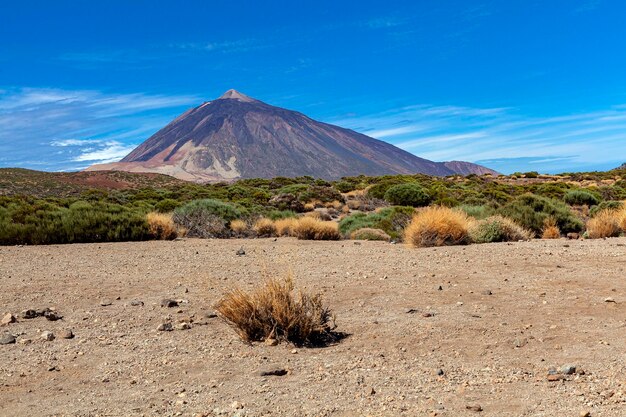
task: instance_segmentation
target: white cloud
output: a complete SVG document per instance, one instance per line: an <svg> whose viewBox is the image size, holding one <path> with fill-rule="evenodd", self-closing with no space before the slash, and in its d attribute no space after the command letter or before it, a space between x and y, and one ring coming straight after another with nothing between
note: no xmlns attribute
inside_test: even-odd
<svg viewBox="0 0 626 417"><path fill-rule="evenodd" d="M170 96L139 93L125 94L114 94L91 90L74 90L23 88L19 89L6 89L0 93L0 152L3 156L1 165L53 170L74 170L84 168L87 161L102 163L118 160L132 150L133 146L143 141L186 109L202 101L199 97L182 95Z"/></svg>

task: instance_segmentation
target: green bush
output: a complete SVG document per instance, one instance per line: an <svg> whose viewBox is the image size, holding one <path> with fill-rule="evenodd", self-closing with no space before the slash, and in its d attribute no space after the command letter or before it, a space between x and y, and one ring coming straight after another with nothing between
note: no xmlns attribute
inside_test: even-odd
<svg viewBox="0 0 626 417"><path fill-rule="evenodd" d="M404 229L410 222L415 212L414 207L407 207L397 206L384 208L376 212L367 214L363 213L359 213L346 217L339 222L339 229L341 233L347 236L351 235L354 231L365 228L376 229L381 229L393 239L397 239L401 236Z"/></svg>
<svg viewBox="0 0 626 417"><path fill-rule="evenodd" d="M571 190L566 193L563 198L566 203L570 205L583 205L592 206L596 205L600 203L600 198L588 191L578 189L580 190Z"/></svg>
<svg viewBox="0 0 626 417"><path fill-rule="evenodd" d="M175 223L185 228L189 237L197 237L208 238L215 237L220 238L227 237L229 233L227 225L233 220L243 217L247 212L227 203L218 200L210 199L204 199L202 200L195 200L177 208L174 212L173 219Z"/></svg>
<svg viewBox="0 0 626 417"><path fill-rule="evenodd" d="M384 199L393 205L419 207L427 206L430 202L431 198L420 185L413 183L409 183L405 184L400 184L392 186L385 192Z"/></svg>
<svg viewBox="0 0 626 417"><path fill-rule="evenodd" d="M573 214L567 205L560 201L547 198L531 194L524 194L498 210L498 213L514 221L521 226L538 234L542 232L544 222L547 218L552 217L556 220L558 226L562 233L575 232L580 232L583 228L583 222Z"/></svg>
<svg viewBox="0 0 626 417"><path fill-rule="evenodd" d="M622 202L618 201L604 201L591 208L589 212L590 217L594 217L600 212L604 210L620 210L622 209L624 205Z"/></svg>
<svg viewBox="0 0 626 417"><path fill-rule="evenodd" d="M15 203L0 208L0 244L4 245L25 244L52 244L124 241L149 239L150 235L144 212L138 211L118 205L99 202L91 204L83 201L75 202L67 208L40 201L33 204L27 202Z"/></svg>
<svg viewBox="0 0 626 417"><path fill-rule="evenodd" d="M484 205L462 205L457 208L463 211L469 216L479 220L484 219L493 215L494 214L494 210L492 207Z"/></svg>
<svg viewBox="0 0 626 417"><path fill-rule="evenodd" d="M512 221L501 216L493 216L485 219L480 220L472 225L469 230L472 241L476 243L487 243L526 240L532 238L532 233L523 229Z"/></svg>
<svg viewBox="0 0 626 417"><path fill-rule="evenodd" d="M178 207L182 204L181 203L173 199L167 198L162 200L155 204L155 209L157 212L164 213L168 213L173 211Z"/></svg>

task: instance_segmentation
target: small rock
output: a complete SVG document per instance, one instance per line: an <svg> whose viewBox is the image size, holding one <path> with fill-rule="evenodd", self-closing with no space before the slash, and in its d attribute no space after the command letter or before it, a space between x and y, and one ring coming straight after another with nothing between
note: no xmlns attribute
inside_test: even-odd
<svg viewBox="0 0 626 417"><path fill-rule="evenodd" d="M481 294L486 295L492 295L492 291L488 289L481 292L483 293Z"/></svg>
<svg viewBox="0 0 626 417"><path fill-rule="evenodd" d="M570 375L575 373L576 371L576 366L572 365L563 365L559 370L561 374Z"/></svg>
<svg viewBox="0 0 626 417"><path fill-rule="evenodd" d="M589 411L583 410L585 411L581 411L579 415L581 416L579 417L589 417L591 416L591 412Z"/></svg>
<svg viewBox="0 0 626 417"><path fill-rule="evenodd" d="M482 406L478 404L473 404L475 405L466 405L466 409L471 411L478 412L484 411L483 410Z"/></svg>
<svg viewBox="0 0 626 417"><path fill-rule="evenodd" d="M235 402L231 403L231 408L236 409L243 409L244 407L245 406L241 403L237 401L233 401Z"/></svg>
<svg viewBox="0 0 626 417"><path fill-rule="evenodd" d="M45 331L41 333L40 338L45 341L52 341L55 339L55 335L50 331Z"/></svg>
<svg viewBox="0 0 626 417"><path fill-rule="evenodd" d="M172 299L163 299L160 304L162 306L160 307L165 307L169 308L176 307L179 305L177 301Z"/></svg>
<svg viewBox="0 0 626 417"><path fill-rule="evenodd" d="M9 313L8 313L4 315L0 321L0 325L5 326L9 324L14 323L16 322L16 318L13 314Z"/></svg>
<svg viewBox="0 0 626 417"><path fill-rule="evenodd" d="M413 314L419 311L418 310L418 309L411 308L404 311L406 312L404 313L409 314Z"/></svg>
<svg viewBox="0 0 626 417"><path fill-rule="evenodd" d="M72 330L70 329L64 329L59 332L59 337L63 339L70 339L74 338L74 335Z"/></svg>
<svg viewBox="0 0 626 417"><path fill-rule="evenodd" d="M296 349L292 349L291 352L291 354L297 354L298 352L298 350Z"/></svg>
<svg viewBox="0 0 626 417"><path fill-rule="evenodd" d="M28 345L32 343L32 340L27 338L21 338L19 341L20 344L24 345Z"/></svg>
<svg viewBox="0 0 626 417"><path fill-rule="evenodd" d="M16 342L16 337L8 333L4 333L0 335L0 345L15 344Z"/></svg>
<svg viewBox="0 0 626 417"><path fill-rule="evenodd" d="M236 255L239 256L244 256L246 253L243 247L242 247L236 251Z"/></svg>
<svg viewBox="0 0 626 417"><path fill-rule="evenodd" d="M564 375L558 374L549 374L548 373L547 380L552 382L564 380L566 379Z"/></svg>
<svg viewBox="0 0 626 417"><path fill-rule="evenodd" d="M214 312L210 311L212 312L209 312L205 313L205 317L209 319L217 318L218 316L218 314Z"/></svg>
<svg viewBox="0 0 626 417"><path fill-rule="evenodd" d="M32 319L38 317L39 315L36 310L32 309L28 309L23 311L22 310L21 317L24 319Z"/></svg>
<svg viewBox="0 0 626 417"><path fill-rule="evenodd" d="M46 310L43 315L47 320L52 321L56 321L62 319L62 316L58 313L55 311L50 310Z"/></svg>
<svg viewBox="0 0 626 417"><path fill-rule="evenodd" d="M267 338L264 343L269 346L275 346L279 343L277 339L271 338Z"/></svg>
<svg viewBox="0 0 626 417"><path fill-rule="evenodd" d="M131 306L142 306L144 305L143 301L137 300L132 300L130 303Z"/></svg>
<svg viewBox="0 0 626 417"><path fill-rule="evenodd" d="M526 345L527 343L527 339L523 338L516 338L514 342L514 346L517 348L520 348Z"/></svg>
<svg viewBox="0 0 626 417"><path fill-rule="evenodd" d="M615 303L615 301L612 297L608 297L604 299L604 302L611 303Z"/></svg>
<svg viewBox="0 0 626 417"><path fill-rule="evenodd" d="M422 312L422 317L428 318L433 316L434 315L430 312L424 312L423 314Z"/></svg>
<svg viewBox="0 0 626 417"><path fill-rule="evenodd" d="M369 395L375 395L376 393L376 391L372 386L369 391Z"/></svg>
<svg viewBox="0 0 626 417"><path fill-rule="evenodd" d="M176 330L188 330L192 328L192 326L190 323L186 322L180 322L182 323L177 323L175 326Z"/></svg>
<svg viewBox="0 0 626 417"><path fill-rule="evenodd" d="M173 327L171 323L167 322L168 323L163 323L158 326L157 329L159 331L172 331L173 329Z"/></svg>
<svg viewBox="0 0 626 417"><path fill-rule="evenodd" d="M566 234L567 238L571 240L578 240L580 238L580 234L578 233L571 232Z"/></svg>
<svg viewBox="0 0 626 417"><path fill-rule="evenodd" d="M106 307L107 306L111 306L113 301L106 299L100 301L100 306Z"/></svg>
<svg viewBox="0 0 626 417"><path fill-rule="evenodd" d="M440 291L444 290L442 289L444 288L440 285L441 286L438 286L437 290Z"/></svg>
<svg viewBox="0 0 626 417"><path fill-rule="evenodd" d="M273 369L261 371L259 373L260 376L283 376L288 374L288 370L281 368L275 368L277 369Z"/></svg>
<svg viewBox="0 0 626 417"><path fill-rule="evenodd" d="M444 374L444 373L443 369L437 369L436 371L436 375L441 376L445 375Z"/></svg>

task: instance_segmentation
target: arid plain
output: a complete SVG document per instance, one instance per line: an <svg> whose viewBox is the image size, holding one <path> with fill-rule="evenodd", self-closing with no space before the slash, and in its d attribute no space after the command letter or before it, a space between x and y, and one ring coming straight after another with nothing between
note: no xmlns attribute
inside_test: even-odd
<svg viewBox="0 0 626 417"><path fill-rule="evenodd" d="M626 399L626 238L571 241L566 239L417 249L381 242L317 242L282 238L274 239L165 241L0 248L1 314L12 313L18 321L1 327L0 333L14 335L17 342L0 346L0 416L142 416L283 415L296 416L355 415L624 416ZM286 345L244 344L231 327L214 315L213 306L230 288L253 288L267 276L281 276L294 272L297 287L323 294L325 302L337 315L337 329L349 337L327 348L303 348ZM22 311L51 308L63 319L23 318ZM174 331L156 330L164 323L172 323ZM161 306L163 299L175 300L178 306ZM246 255L236 255L242 246Z"/></svg>

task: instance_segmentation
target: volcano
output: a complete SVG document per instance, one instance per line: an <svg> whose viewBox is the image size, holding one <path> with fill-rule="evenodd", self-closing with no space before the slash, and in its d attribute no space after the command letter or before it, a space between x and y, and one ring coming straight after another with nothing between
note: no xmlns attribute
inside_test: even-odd
<svg viewBox="0 0 626 417"><path fill-rule="evenodd" d="M457 161L452 163L434 162L416 156L390 144L347 129L314 120L301 113L273 106L247 96L235 90L229 90L219 98L188 110L144 142L119 162L91 166L88 171L111 170L167 174L180 179L201 182L231 180L243 178L261 178L309 176L326 179L337 179L345 176L423 173L436 176L496 173L480 165Z"/></svg>

